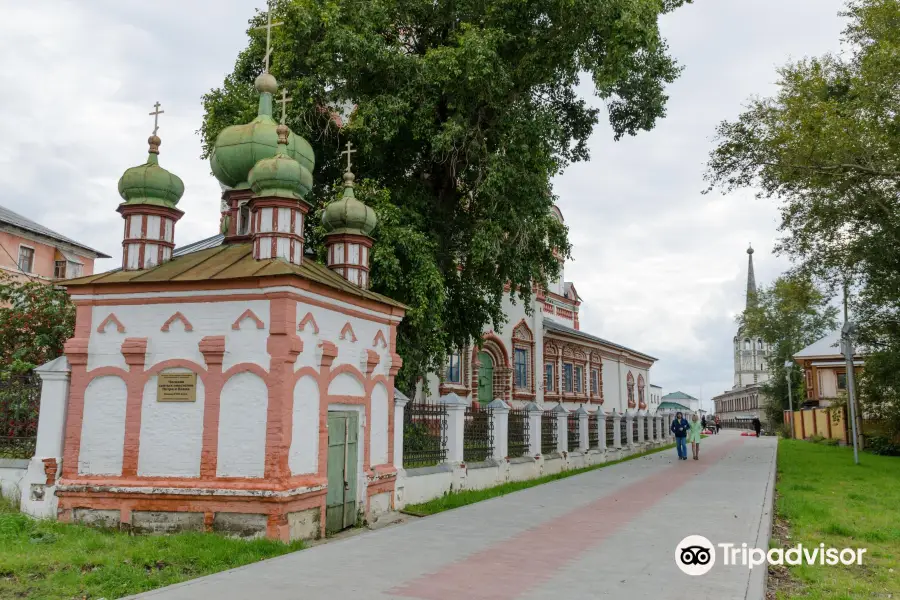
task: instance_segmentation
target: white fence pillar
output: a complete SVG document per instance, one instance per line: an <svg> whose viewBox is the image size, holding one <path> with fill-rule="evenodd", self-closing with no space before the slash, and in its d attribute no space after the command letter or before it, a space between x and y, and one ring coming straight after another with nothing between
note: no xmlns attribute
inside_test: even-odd
<svg viewBox="0 0 900 600"><path fill-rule="evenodd" d="M636 443L640 444L646 441L647 439L646 421L647 421L646 415L641 414L636 416L638 422L637 439Z"/></svg>
<svg viewBox="0 0 900 600"><path fill-rule="evenodd" d="M446 462L451 463L459 463L463 462L464 450L464 428L466 403L455 393L451 393L440 398L439 403L445 406L447 413L447 451Z"/></svg>
<svg viewBox="0 0 900 600"><path fill-rule="evenodd" d="M654 417L656 421L656 441L659 442L663 441L665 438L665 432L663 426L663 418L658 415Z"/></svg>
<svg viewBox="0 0 900 600"><path fill-rule="evenodd" d="M508 435L509 429L508 424L508 420L510 408L505 402L499 399L496 399L487 406L491 411L493 443L493 458L498 461L504 460L508 455Z"/></svg>
<svg viewBox="0 0 900 600"><path fill-rule="evenodd" d="M409 401L408 398L395 392L394 399L394 441L393 448L394 452L393 461L395 468L399 470L403 468L403 448L405 416L405 407Z"/></svg>
<svg viewBox="0 0 900 600"><path fill-rule="evenodd" d="M634 446L636 442L634 438L634 425L633 425L635 417L633 414L625 414L626 430L626 440L623 441L623 445Z"/></svg>
<svg viewBox="0 0 900 600"><path fill-rule="evenodd" d="M557 451L561 453L568 451L568 428L567 426L568 412L560 403L551 411L557 416L556 423L557 445Z"/></svg>
<svg viewBox="0 0 900 600"><path fill-rule="evenodd" d="M63 456L67 403L71 371L68 361L64 355L39 367L35 370L42 380L37 437L34 456L30 460L27 472L22 482L20 505L22 511L32 516L44 518L56 518L58 501L55 494L56 480L60 471Z"/></svg>
<svg viewBox="0 0 900 600"><path fill-rule="evenodd" d="M527 415L528 423L529 445L529 456L536 457L541 454L541 416L543 412L540 406L533 402L528 404L525 408Z"/></svg>
<svg viewBox="0 0 900 600"><path fill-rule="evenodd" d="M604 452L607 448L606 425L606 416L602 409L603 408L597 408L596 414L598 433L599 439L598 437L599 444L598 449Z"/></svg>
<svg viewBox="0 0 900 600"><path fill-rule="evenodd" d="M579 432L579 440L580 446L579 450L583 452L587 452L590 446L589 433L589 423L588 425L589 414L582 404L576 411L576 415L578 416Z"/></svg>
<svg viewBox="0 0 900 600"><path fill-rule="evenodd" d="M621 436L621 426L622 416L617 413L613 413L612 417L614 426L614 448L620 448L624 447L624 442Z"/></svg>

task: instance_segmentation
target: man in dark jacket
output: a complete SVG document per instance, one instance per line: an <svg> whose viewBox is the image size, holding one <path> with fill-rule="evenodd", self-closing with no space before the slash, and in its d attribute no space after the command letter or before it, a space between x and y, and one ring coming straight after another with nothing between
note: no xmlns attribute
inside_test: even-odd
<svg viewBox="0 0 900 600"><path fill-rule="evenodd" d="M760 437L761 429L761 422L759 418L758 417L754 417L752 421L752 425L757 437Z"/></svg>
<svg viewBox="0 0 900 600"><path fill-rule="evenodd" d="M670 431L674 434L676 440L676 444L679 460L687 460L687 449L686 440L687 434L690 428L690 425L681 412L678 412L670 427Z"/></svg>

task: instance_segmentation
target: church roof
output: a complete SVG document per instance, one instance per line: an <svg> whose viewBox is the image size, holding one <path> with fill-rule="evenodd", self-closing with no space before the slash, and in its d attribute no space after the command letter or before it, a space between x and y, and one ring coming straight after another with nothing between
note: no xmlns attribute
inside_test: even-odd
<svg viewBox="0 0 900 600"><path fill-rule="evenodd" d="M677 392L672 392L662 397L662 401L671 400L699 400L692 396L687 394L680 391L675 391Z"/></svg>
<svg viewBox="0 0 900 600"><path fill-rule="evenodd" d="M580 338L630 352L640 357L654 362L658 359L648 355L609 341L563 325L552 320L545 318L543 322L544 329Z"/></svg>
<svg viewBox="0 0 900 600"><path fill-rule="evenodd" d="M65 286L104 284L214 281L246 279L273 276L294 275L348 294L403 309L405 305L390 298L353 285L321 263L305 259L301 265L295 265L279 258L260 260L253 259L251 243L225 244L175 256L172 260L150 269L133 271L117 270L60 282Z"/></svg>
<svg viewBox="0 0 900 600"><path fill-rule="evenodd" d="M666 401L662 401L656 410L665 410L688 411L692 410L688 407L683 405L676 402Z"/></svg>

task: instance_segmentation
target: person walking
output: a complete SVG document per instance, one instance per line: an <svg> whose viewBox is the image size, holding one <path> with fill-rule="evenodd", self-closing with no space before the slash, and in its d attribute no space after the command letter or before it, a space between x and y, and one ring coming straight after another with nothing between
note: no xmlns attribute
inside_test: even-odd
<svg viewBox="0 0 900 600"><path fill-rule="evenodd" d="M686 439L690 426L690 425L681 412L677 412L676 417L671 424L670 429L676 440L676 446L679 460L687 460L687 450Z"/></svg>
<svg viewBox="0 0 900 600"><path fill-rule="evenodd" d="M693 457L694 460L699 460L699 451L701 436L703 430L701 422L697 415L693 413L689 429L687 441L691 442Z"/></svg>
<svg viewBox="0 0 900 600"><path fill-rule="evenodd" d="M759 418L758 417L754 417L752 421L752 425L757 437L760 437L761 431L761 422Z"/></svg>
<svg viewBox="0 0 900 600"><path fill-rule="evenodd" d="M721 428L720 418L717 414L714 418L714 430L716 434L718 434Z"/></svg>
<svg viewBox="0 0 900 600"><path fill-rule="evenodd" d="M701 422L702 430L706 430L707 426L707 422L706 417L704 414L701 418Z"/></svg>

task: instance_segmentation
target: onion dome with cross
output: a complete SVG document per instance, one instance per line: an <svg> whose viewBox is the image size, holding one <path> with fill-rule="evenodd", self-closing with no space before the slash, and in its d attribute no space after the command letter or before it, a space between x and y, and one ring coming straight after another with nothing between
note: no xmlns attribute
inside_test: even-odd
<svg viewBox="0 0 900 600"><path fill-rule="evenodd" d="M154 128L149 140L150 149L147 161L142 165L128 169L119 180L118 189L120 196L125 200L117 209L125 221L125 233L123 243L123 270L143 270L163 263L171 258L174 247L174 225L184 214L175 207L184 193L184 184L180 178L159 166L158 157L161 141L157 134L159 129L159 115L164 113L157 101L150 115L154 117Z"/></svg>

